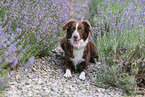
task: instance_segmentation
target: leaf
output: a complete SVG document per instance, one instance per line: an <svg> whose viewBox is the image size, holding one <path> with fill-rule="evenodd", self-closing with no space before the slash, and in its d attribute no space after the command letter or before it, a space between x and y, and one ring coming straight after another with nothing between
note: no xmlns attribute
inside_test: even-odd
<svg viewBox="0 0 145 97"><path fill-rule="evenodd" d="M93 89L94 88L89 86L88 85L89 89Z"/></svg>

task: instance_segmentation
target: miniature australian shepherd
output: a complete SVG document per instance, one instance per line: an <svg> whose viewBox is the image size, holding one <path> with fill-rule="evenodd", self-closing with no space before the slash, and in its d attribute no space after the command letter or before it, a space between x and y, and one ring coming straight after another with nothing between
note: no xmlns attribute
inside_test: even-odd
<svg viewBox="0 0 145 97"><path fill-rule="evenodd" d="M81 80L85 80L85 74L87 70L87 66L89 65L89 62L95 62L95 59L98 59L98 55L97 55L94 43L91 42L89 38L90 33L92 32L90 22L86 20L78 22L74 20L70 20L64 25L63 30L67 30L66 37L63 38L61 42L61 46L65 53L64 64L65 72L64 76L67 77L72 77L71 71L74 70L80 71L80 73L79 77Z"/></svg>

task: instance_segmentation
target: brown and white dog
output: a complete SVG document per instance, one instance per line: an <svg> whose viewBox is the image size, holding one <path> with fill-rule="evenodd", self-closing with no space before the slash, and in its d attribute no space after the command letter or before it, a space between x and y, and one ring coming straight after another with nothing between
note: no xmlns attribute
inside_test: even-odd
<svg viewBox="0 0 145 97"><path fill-rule="evenodd" d="M71 77L71 70L77 70L81 71L79 78L83 80L85 79L85 72L87 69L87 65L88 67L89 62L95 62L95 58L98 58L98 54L97 56L95 49L95 45L90 41L89 36L89 35L91 31L91 26L89 22L90 21L85 20L80 22L78 22L74 20L70 20L64 25L63 30L67 30L66 37L62 39L61 44L61 46L65 53L64 66L66 73L63 75L66 77Z"/></svg>

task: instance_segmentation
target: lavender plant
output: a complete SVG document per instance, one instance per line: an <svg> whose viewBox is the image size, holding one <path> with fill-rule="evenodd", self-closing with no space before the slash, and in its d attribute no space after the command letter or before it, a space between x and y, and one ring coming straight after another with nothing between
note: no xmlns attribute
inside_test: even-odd
<svg viewBox="0 0 145 97"><path fill-rule="evenodd" d="M145 88L145 77L143 77L145 72L145 65L144 67L145 59L145 47L144 43L145 39L145 6L144 8L145 3L144 0L128 0L130 1L124 0L105 0L101 1L97 0L92 0L90 4L90 20L94 28L93 38L99 53L100 53L100 58L103 63L106 64L103 68L99 75L101 76L96 80L100 80L104 83L111 84L112 86L116 86L124 90L129 93L137 92L135 91L138 89L142 89L140 88L135 86L137 85L143 87L141 88Z"/></svg>
<svg viewBox="0 0 145 97"><path fill-rule="evenodd" d="M5 74L4 66L10 68L14 70L17 67L22 69L23 68L29 68L33 66L33 62L35 61L35 58L43 52L47 53L47 52L51 50L57 45L58 37L62 34L61 30L62 24L68 20L69 6L69 2L64 0L59 0L55 1L51 0L32 0L28 1L14 0L5 0L0 2L0 54L0 78L5 79L7 74ZM0 81L0 85L2 86L2 81Z"/></svg>

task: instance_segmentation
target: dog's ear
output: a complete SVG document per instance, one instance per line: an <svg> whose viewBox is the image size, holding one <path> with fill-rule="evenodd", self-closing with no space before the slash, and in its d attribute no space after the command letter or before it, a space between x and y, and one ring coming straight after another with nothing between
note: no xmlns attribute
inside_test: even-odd
<svg viewBox="0 0 145 97"><path fill-rule="evenodd" d="M88 32L92 33L90 32L92 32L92 28L90 22L87 20L82 21L83 25L84 24L87 31Z"/></svg>
<svg viewBox="0 0 145 97"><path fill-rule="evenodd" d="M63 27L63 30L65 30L69 29L73 22L74 24L76 21L72 19L73 20L69 20Z"/></svg>

